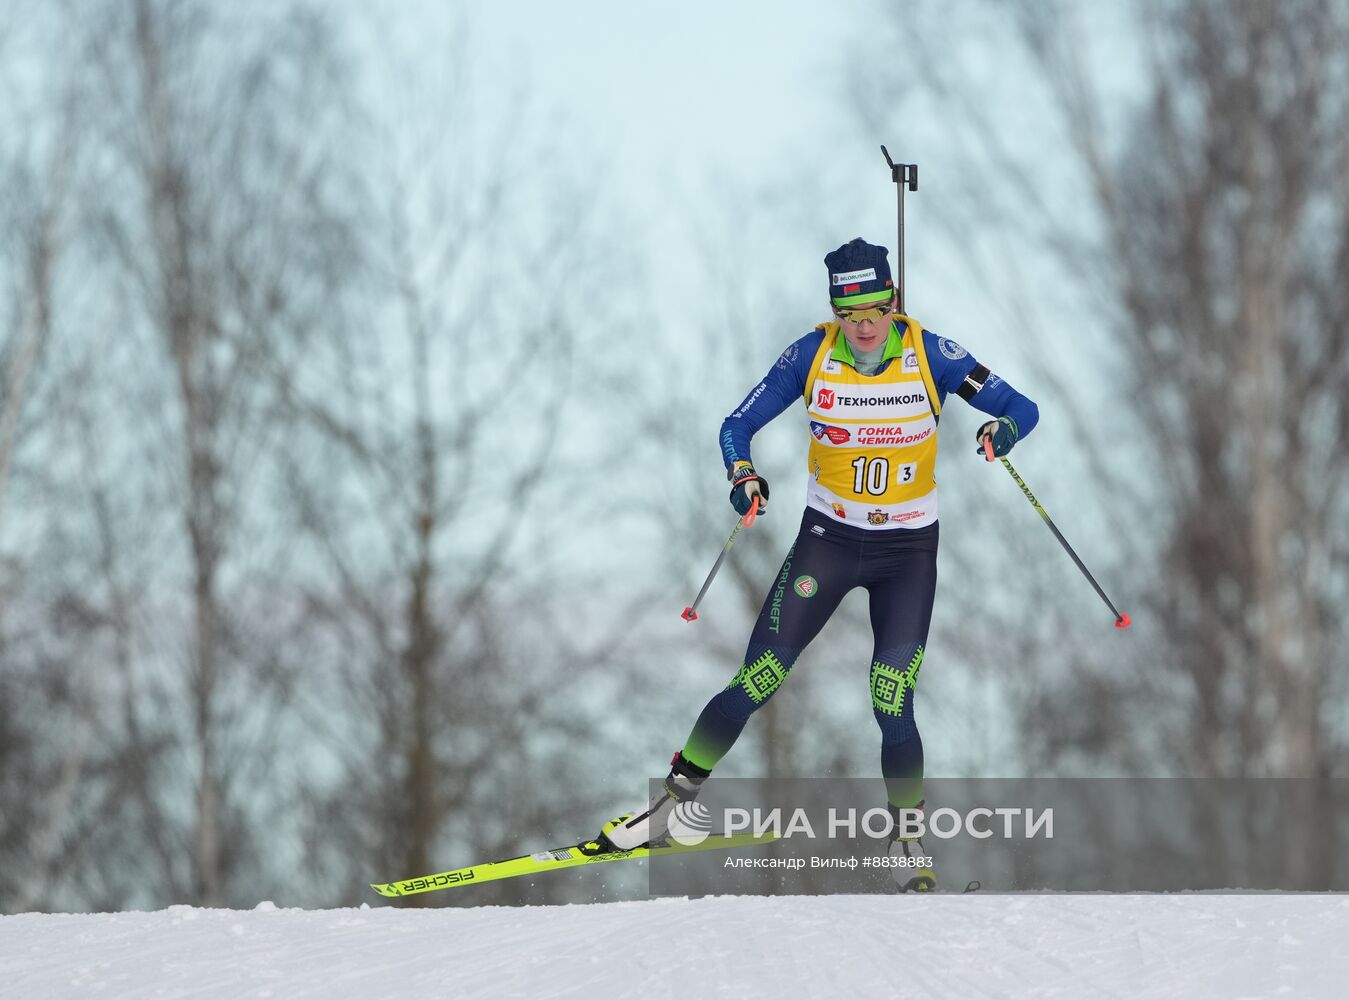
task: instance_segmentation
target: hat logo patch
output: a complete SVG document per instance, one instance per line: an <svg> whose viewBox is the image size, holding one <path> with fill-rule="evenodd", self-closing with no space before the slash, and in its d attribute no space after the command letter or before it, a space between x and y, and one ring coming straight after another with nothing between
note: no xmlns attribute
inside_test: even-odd
<svg viewBox="0 0 1349 1000"><path fill-rule="evenodd" d="M875 267L859 270L831 274L831 283L836 286L871 281L875 281L877 277Z"/></svg>

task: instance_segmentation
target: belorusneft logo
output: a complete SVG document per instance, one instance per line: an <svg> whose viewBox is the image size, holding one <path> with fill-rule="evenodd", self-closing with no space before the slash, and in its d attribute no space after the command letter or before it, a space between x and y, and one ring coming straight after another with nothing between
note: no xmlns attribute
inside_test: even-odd
<svg viewBox="0 0 1349 1000"><path fill-rule="evenodd" d="M725 835L748 833L756 837L771 835L781 839L797 836L814 839L863 836L887 838L894 834L901 838L928 837L951 839L964 834L979 840L999 836L1004 839L1054 839L1054 811L1051 807L1039 810L1018 807L974 808L962 811L946 806L929 811L904 810L897 828L889 809L879 807L863 810L830 808L824 817L812 818L804 807L791 810L729 807L722 810L722 829Z"/></svg>
<svg viewBox="0 0 1349 1000"><path fill-rule="evenodd" d="M876 280L876 272L874 267L861 270L832 274L832 285L836 286Z"/></svg>

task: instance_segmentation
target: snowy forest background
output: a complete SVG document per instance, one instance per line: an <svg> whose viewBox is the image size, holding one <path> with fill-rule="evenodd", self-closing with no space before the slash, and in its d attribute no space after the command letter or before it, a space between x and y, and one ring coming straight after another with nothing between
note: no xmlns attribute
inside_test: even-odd
<svg viewBox="0 0 1349 1000"><path fill-rule="evenodd" d="M518 39L520 59L487 64L473 8L422 21L400 5L75 0L0 10L0 912L200 905L344 905L369 899L365 885L587 836L658 777L708 696L735 673L751 623L796 526L805 418L789 412L756 440L756 463L774 484L774 511L740 541L693 627L678 620L733 523L715 442L718 426L789 342L824 318L823 253L857 234L894 247L894 193L877 146L920 165L920 189L907 200L909 312L970 350L1041 404L1042 425L1011 458L1135 627L1123 635L1001 469L973 456L974 413L954 402L943 421L941 584L917 708L932 775L1349 777L1345 607L1349 602L1349 285L1349 4L1335 0L856 4L796 60L819 100L738 109L790 122L778 147L736 138L734 119L668 126L707 142L624 147L650 121L587 119L584 102L525 58L541 31ZM874 775L879 752L865 687L871 645L861 593L853 595L718 772L730 775ZM638 84L604 68L605 53L657 45L652 27L609 21L575 58L613 91ZM578 885L561 879L418 903L565 901Z"/></svg>

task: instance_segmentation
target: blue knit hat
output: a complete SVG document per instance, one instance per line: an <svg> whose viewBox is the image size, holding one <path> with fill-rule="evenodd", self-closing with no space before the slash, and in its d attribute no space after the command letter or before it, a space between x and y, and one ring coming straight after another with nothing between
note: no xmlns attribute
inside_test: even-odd
<svg viewBox="0 0 1349 1000"><path fill-rule="evenodd" d="M831 302L837 306L850 306L885 300L894 292L886 247L869 244L859 236L825 256L824 260L829 272Z"/></svg>

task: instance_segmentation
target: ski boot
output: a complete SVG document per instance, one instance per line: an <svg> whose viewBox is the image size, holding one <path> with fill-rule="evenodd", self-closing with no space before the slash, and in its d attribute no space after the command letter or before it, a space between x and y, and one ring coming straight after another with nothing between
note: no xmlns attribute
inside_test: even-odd
<svg viewBox="0 0 1349 1000"><path fill-rule="evenodd" d="M904 829L902 822L905 814L909 814L910 820L915 812L921 815L925 803L921 801L911 809L901 809L893 805L889 806L893 822L893 832L889 850L891 872L901 892L930 892L936 889L936 880L932 858L919 836L902 836Z"/></svg>
<svg viewBox="0 0 1349 1000"><path fill-rule="evenodd" d="M667 832L671 814L678 803L691 802L696 798L700 786L709 773L684 759L681 753L676 753L671 762L671 771L664 780L661 792L650 801L647 807L619 817L605 825L598 839L615 850L624 851L650 845L663 839Z"/></svg>

